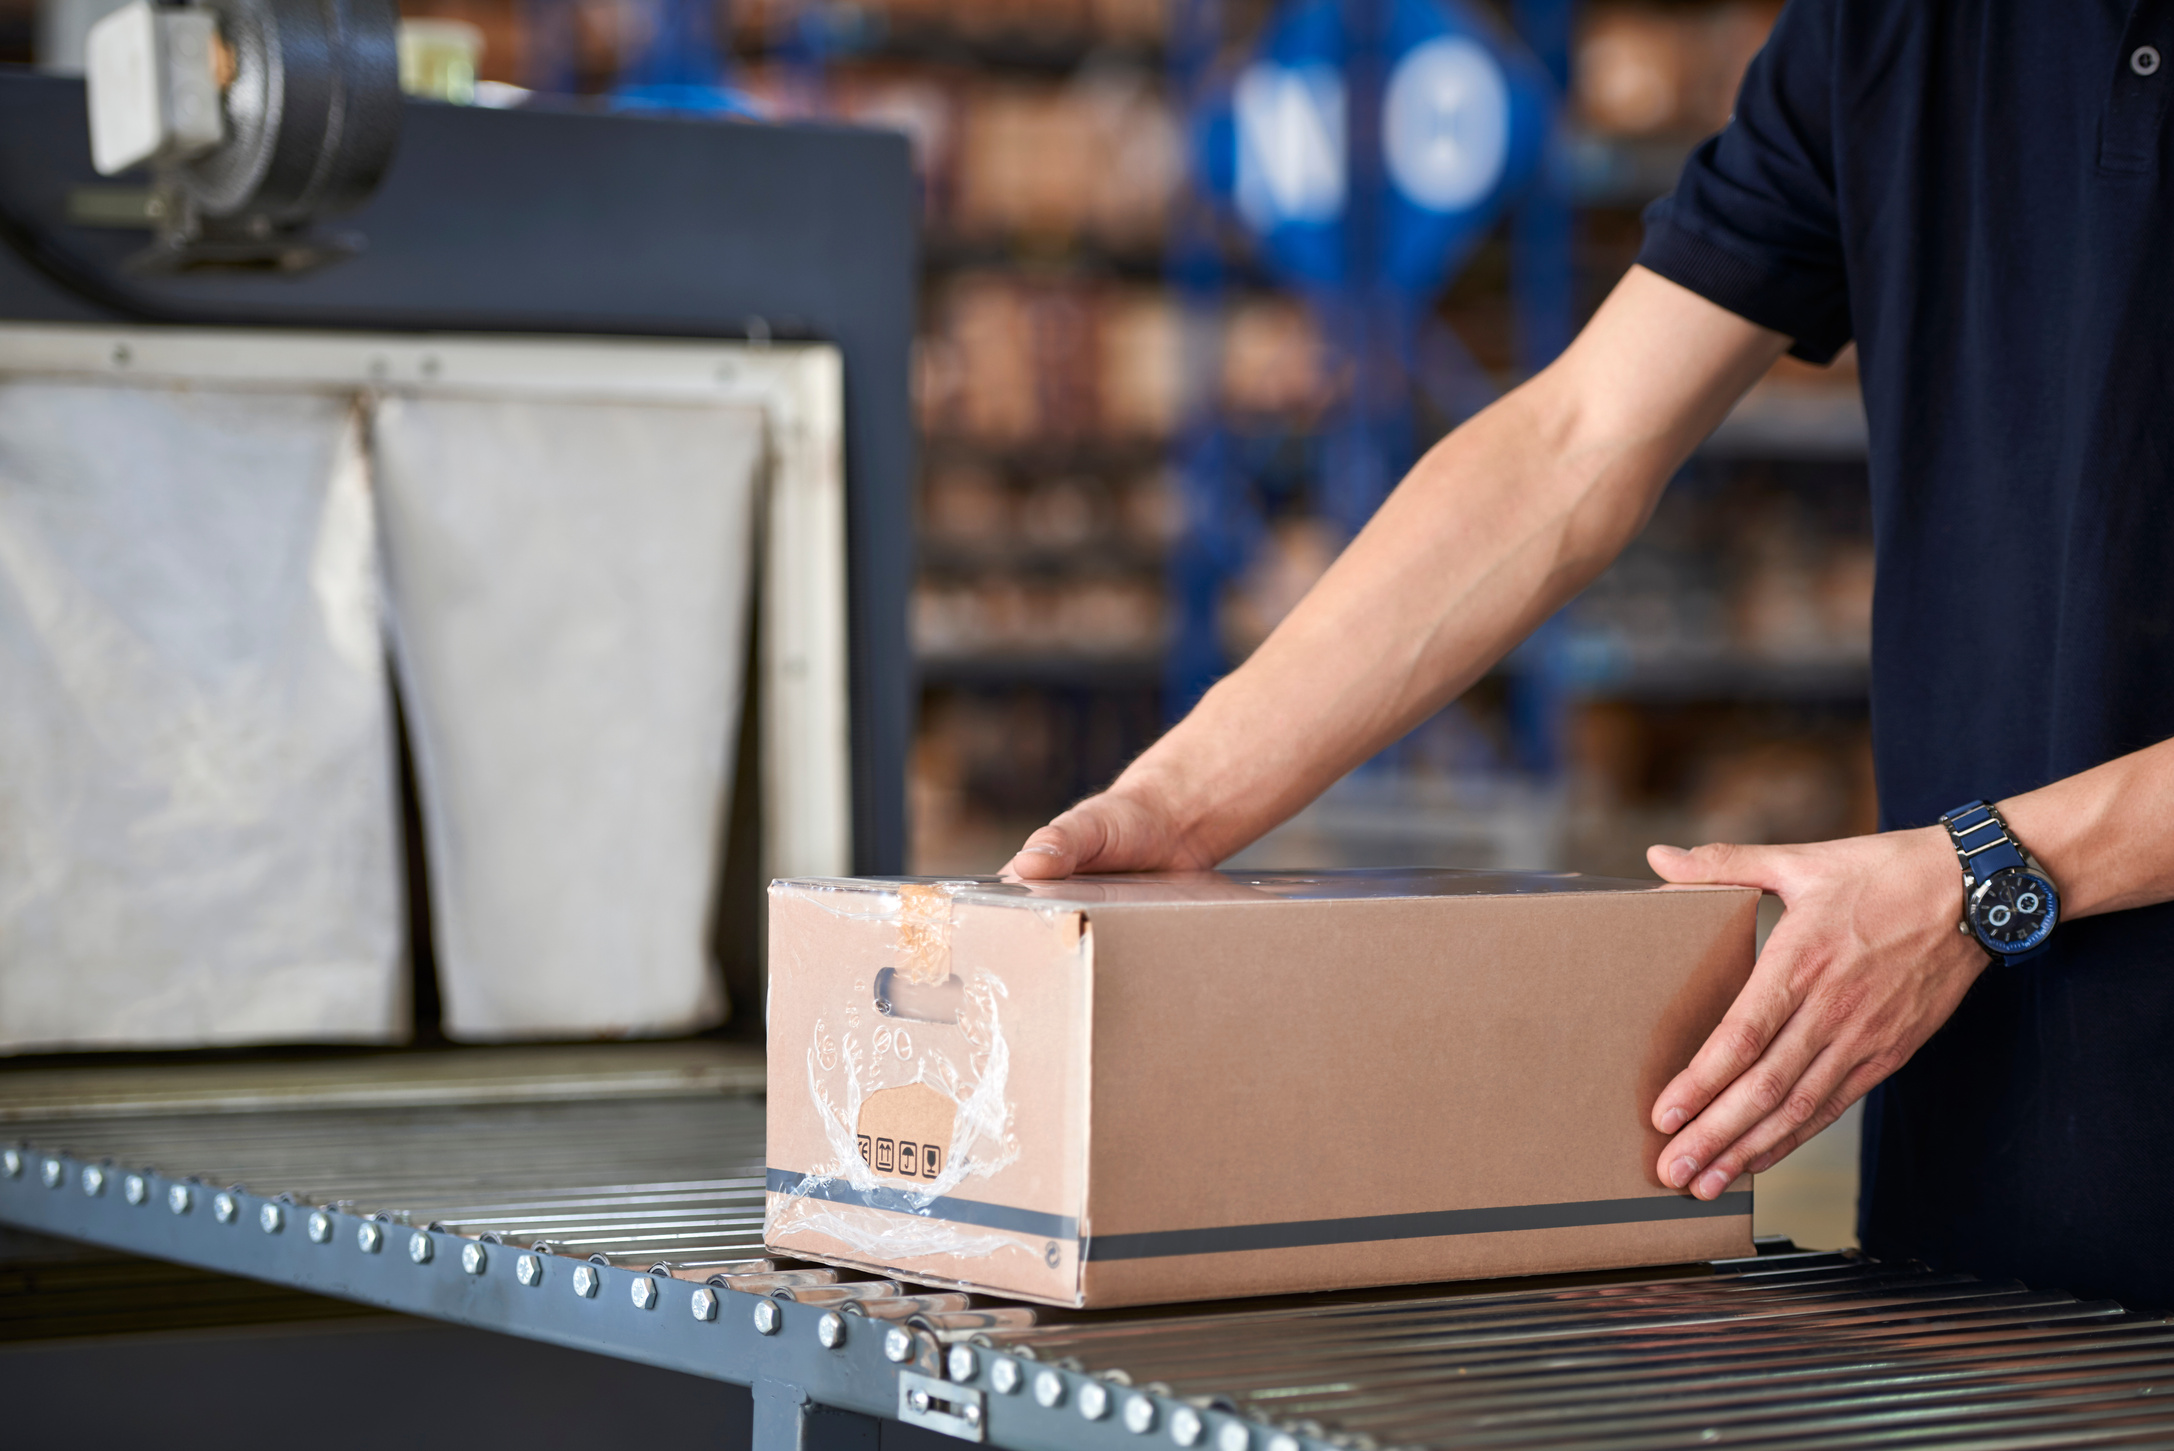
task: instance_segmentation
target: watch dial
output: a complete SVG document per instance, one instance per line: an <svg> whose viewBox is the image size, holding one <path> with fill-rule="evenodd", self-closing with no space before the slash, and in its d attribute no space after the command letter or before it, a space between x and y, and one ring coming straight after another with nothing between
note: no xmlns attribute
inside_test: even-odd
<svg viewBox="0 0 2174 1451"><path fill-rule="evenodd" d="M2050 931L2057 913L2057 901L2050 883L2032 873L2011 870L1996 874L1972 895L1972 918L1979 932L1998 950L2013 952L2026 950L2040 943Z"/></svg>

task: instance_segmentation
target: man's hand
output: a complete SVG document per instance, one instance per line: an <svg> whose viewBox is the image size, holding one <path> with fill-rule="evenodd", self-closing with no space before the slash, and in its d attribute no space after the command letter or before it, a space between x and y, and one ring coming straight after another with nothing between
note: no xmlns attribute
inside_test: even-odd
<svg viewBox="0 0 2174 1451"><path fill-rule="evenodd" d="M1838 1118L1847 1107L1904 1064L1956 1008L1989 959L1976 940L1957 931L1962 907L1958 864L1944 829L1936 827L1799 846L1704 846L1688 852L1665 846L1649 848L1648 863L1667 882L1749 885L1780 895L1788 911L1771 935L1744 990L1688 1067L1663 1090L1652 1111L1655 1128L1672 1136L1658 1163L1661 1181L1711 1201L1743 1174L1762 1172Z"/></svg>
<svg viewBox="0 0 2174 1451"><path fill-rule="evenodd" d="M1135 792L1112 789L1084 800L1033 833L1006 866L1003 873L1029 880L1058 879L1077 872L1171 871L1213 868L1215 862L1182 837L1163 796L1151 791Z"/></svg>

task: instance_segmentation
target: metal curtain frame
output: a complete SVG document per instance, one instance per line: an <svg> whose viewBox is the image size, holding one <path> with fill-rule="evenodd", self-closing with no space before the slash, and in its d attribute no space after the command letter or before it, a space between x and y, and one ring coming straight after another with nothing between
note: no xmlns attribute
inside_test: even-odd
<svg viewBox="0 0 2174 1451"><path fill-rule="evenodd" d="M759 669L764 800L761 875L848 874L852 858L844 501L838 353L827 345L458 337L225 329L152 329L83 325L32 326L0 322L0 377L151 386L259 387L350 395L524 397L699 405L750 410L761 417L765 435Z"/></svg>
<svg viewBox="0 0 2174 1451"><path fill-rule="evenodd" d="M413 101L406 106L400 148L376 198L342 223L366 239L361 255L304 275L226 272L138 278L122 270L148 233L74 223L71 199L116 194L91 168L81 81L0 67L0 242L0 321L416 333L831 342L842 358L850 630L853 872L893 874L905 866L904 776L914 697L907 627L914 444L909 378L917 279L918 196L903 135L837 126L775 126L540 108L503 111Z"/></svg>

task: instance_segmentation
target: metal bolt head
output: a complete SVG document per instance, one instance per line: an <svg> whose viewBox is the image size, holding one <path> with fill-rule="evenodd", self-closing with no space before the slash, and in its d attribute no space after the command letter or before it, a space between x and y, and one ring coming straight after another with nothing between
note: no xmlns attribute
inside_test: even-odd
<svg viewBox="0 0 2174 1451"><path fill-rule="evenodd" d="M284 1214L282 1206L276 1202L267 1202L260 1206L259 1220L260 1226L265 1234L280 1233L284 1223Z"/></svg>
<svg viewBox="0 0 2174 1451"><path fill-rule="evenodd" d="M820 1345L827 1349L837 1349L845 1343L847 1329L844 1317L835 1311L826 1311L818 1320L816 1330L817 1338Z"/></svg>
<svg viewBox="0 0 2174 1451"><path fill-rule="evenodd" d="M1296 1437L1284 1433L1272 1437L1268 1444L1268 1451L1301 1451L1300 1444Z"/></svg>
<svg viewBox="0 0 2174 1451"><path fill-rule="evenodd" d="M517 1258L515 1266L515 1277L519 1284L528 1287L533 1287L540 1284L543 1278L543 1268L539 1256L532 1253L524 1253Z"/></svg>
<svg viewBox="0 0 2174 1451"><path fill-rule="evenodd" d="M716 1293L706 1286L695 1289L690 1302L690 1312L697 1321L709 1322L716 1319L719 1307Z"/></svg>
<svg viewBox="0 0 2174 1451"><path fill-rule="evenodd" d="M1102 1383L1090 1380L1082 1383L1077 1400L1078 1409L1083 1418L1090 1420L1100 1420L1108 1414L1110 1407L1110 1397L1108 1389Z"/></svg>
<svg viewBox="0 0 2174 1451"><path fill-rule="evenodd" d="M411 1261L419 1265L427 1263L433 1258L434 1244L428 1232L419 1230L412 1234L408 1246L408 1254Z"/></svg>
<svg viewBox="0 0 2174 1451"><path fill-rule="evenodd" d="M1062 1404L1065 1398L1066 1388L1063 1378L1053 1370L1044 1370L1035 1378L1033 1395L1038 1404L1046 1408L1054 1408Z"/></svg>
<svg viewBox="0 0 2174 1451"><path fill-rule="evenodd" d="M24 1165L24 1156L19 1148L10 1147L0 1151L0 1171L4 1171L6 1177L11 1178L21 1177Z"/></svg>
<svg viewBox="0 0 2174 1451"><path fill-rule="evenodd" d="M41 1167L41 1179L47 1188L58 1188L63 1180L64 1168L62 1161L57 1158L46 1158Z"/></svg>
<svg viewBox="0 0 2174 1451"><path fill-rule="evenodd" d="M901 1325L893 1325L886 1330L883 1343L883 1353L888 1360L902 1364L914 1359L915 1343L913 1333Z"/></svg>
<svg viewBox="0 0 2174 1451"><path fill-rule="evenodd" d="M239 1204L235 1197L230 1193L223 1191L215 1195L213 1203L215 1219L222 1224L232 1223L238 1218Z"/></svg>
<svg viewBox="0 0 2174 1451"><path fill-rule="evenodd" d="M1218 1432L1217 1441L1218 1451L1250 1451L1251 1434L1247 1427L1237 1422L1226 1422Z"/></svg>
<svg viewBox="0 0 2174 1451"><path fill-rule="evenodd" d="M960 1408L959 1415L970 1426L979 1424L982 1418L982 1408L979 1404L969 1403Z"/></svg>
<svg viewBox="0 0 2174 1451"><path fill-rule="evenodd" d="M766 1336L776 1334L781 1327L782 1321L782 1313L775 1301L765 1298L755 1305L752 1312L752 1323L757 1332Z"/></svg>
<svg viewBox="0 0 2174 1451"><path fill-rule="evenodd" d="M946 1370L950 1379L961 1382L972 1380L978 1372L978 1357L974 1348L968 1345L958 1344L949 1348L946 1358Z"/></svg>
<svg viewBox="0 0 2174 1451"><path fill-rule="evenodd" d="M382 1248L384 1237L382 1228L377 1222L365 1221L357 1228L357 1244L364 1253L376 1253Z"/></svg>
<svg viewBox="0 0 2174 1451"><path fill-rule="evenodd" d="M471 1276L484 1274L487 1264L487 1253L483 1244L475 1241L469 1241L462 1246L460 1260L463 1271Z"/></svg>
<svg viewBox="0 0 2174 1451"><path fill-rule="evenodd" d="M1122 1413L1122 1420L1127 1430L1137 1434L1146 1434L1155 1428L1158 1418L1157 1406L1152 1398L1144 1394L1135 1394L1127 1400Z"/></svg>
<svg viewBox="0 0 2174 1451"><path fill-rule="evenodd" d="M1204 1424L1198 1412L1190 1406L1180 1405L1173 1410L1170 1417L1170 1432L1172 1440L1181 1447L1193 1447L1200 1443L1204 1430Z"/></svg>
<svg viewBox="0 0 2174 1451"><path fill-rule="evenodd" d="M131 1174L124 1179L123 1191L126 1202L133 1206L139 1206L145 1203L149 1196L149 1184L143 1175Z"/></svg>
<svg viewBox="0 0 2174 1451"><path fill-rule="evenodd" d="M577 1296L585 1298L593 1297L599 1288L600 1277L596 1267L584 1263L576 1266L572 1278L572 1289Z"/></svg>
<svg viewBox="0 0 2174 1451"><path fill-rule="evenodd" d="M92 1197L102 1195L106 1178L104 1170L98 1165L88 1165L81 1171L80 1182L84 1195Z"/></svg>
<svg viewBox="0 0 2174 1451"><path fill-rule="evenodd" d="M909 1404L915 1412L925 1413L930 1409L932 1402L930 1395L924 1390L915 1390L909 1394Z"/></svg>
<svg viewBox="0 0 2174 1451"><path fill-rule="evenodd" d="M648 1276L637 1276L630 1286L630 1298L637 1309L647 1310L654 1309L660 1297L656 1280Z"/></svg>
<svg viewBox="0 0 2174 1451"><path fill-rule="evenodd" d="M1018 1361L1005 1357L999 1357L991 1361L989 1376L993 1389L1003 1394L1014 1394L1020 1387L1024 1378L1024 1373Z"/></svg>
<svg viewBox="0 0 2174 1451"><path fill-rule="evenodd" d="M184 1184L175 1184L170 1186L167 1197L167 1203L171 1213L175 1215L188 1214L193 1202L193 1195L189 1186Z"/></svg>
<svg viewBox="0 0 2174 1451"><path fill-rule="evenodd" d="M312 1242L320 1244L328 1243L332 1236L334 1225L331 1216L323 1210L314 1210L307 1216L306 1227L308 1237Z"/></svg>

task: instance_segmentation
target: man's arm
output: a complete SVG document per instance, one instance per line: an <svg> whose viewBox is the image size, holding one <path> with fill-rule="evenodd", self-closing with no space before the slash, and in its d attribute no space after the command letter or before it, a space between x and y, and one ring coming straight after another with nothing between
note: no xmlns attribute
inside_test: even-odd
<svg viewBox="0 0 2174 1451"><path fill-rule="evenodd" d="M1213 687L1194 710L1105 790L1036 831L1006 869L1026 879L1099 871L1210 867L1290 816L1337 779L1447 703L1601 571L1642 527L1670 476L1787 345L1787 340L1643 269L1633 268L1561 359L1445 438L1421 460L1319 583L1244 665Z"/></svg>
<svg viewBox="0 0 2174 1451"><path fill-rule="evenodd" d="M1668 881L1754 885L1781 896L1788 910L1762 952L1750 982L1689 1067L1661 1092L1652 1114L1656 1129L1674 1136L1658 1161L1662 1180L1711 1200L1744 1172L1762 1172L1822 1129L1912 1055L1950 1015L1989 960L1976 941L1957 930L1963 913L1960 869L1945 829L1937 826L1803 846L1652 848L1648 861ZM2060 890L2062 921L2174 899L2174 740L2158 744L2000 803L2002 813Z"/></svg>

